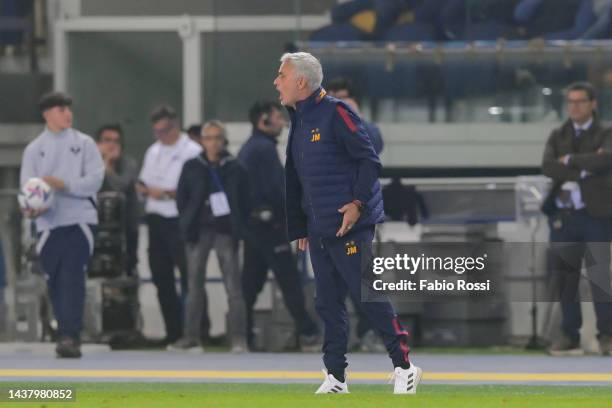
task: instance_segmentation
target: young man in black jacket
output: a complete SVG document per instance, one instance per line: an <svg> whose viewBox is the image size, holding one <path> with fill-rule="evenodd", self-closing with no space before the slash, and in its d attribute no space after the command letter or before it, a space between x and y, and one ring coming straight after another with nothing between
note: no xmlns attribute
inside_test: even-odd
<svg viewBox="0 0 612 408"><path fill-rule="evenodd" d="M202 126L201 143L204 150L202 154L186 162L181 174L177 191L177 205L179 212L179 227L186 241L188 285L184 331L184 337L168 348L176 350L200 349L200 324L203 307L206 300L205 283L207 262L210 251L214 248L218 258L228 299L231 326L229 330L232 352L246 352L246 311L241 286L238 251L238 244L243 235L249 210L248 176L240 164L226 150L227 142L225 126L219 121L209 121Z"/></svg>

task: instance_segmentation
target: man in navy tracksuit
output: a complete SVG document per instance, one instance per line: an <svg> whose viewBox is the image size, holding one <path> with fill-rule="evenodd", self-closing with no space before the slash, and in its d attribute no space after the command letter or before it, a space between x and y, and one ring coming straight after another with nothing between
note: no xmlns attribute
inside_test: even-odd
<svg viewBox="0 0 612 408"><path fill-rule="evenodd" d="M369 320L358 303L353 303L358 319L356 326L356 332L358 340L358 346L361 351L374 352L380 352L384 345L379 341ZM326 90L329 95L341 100L349 105L355 113L361 116L359 109L358 99L355 94L351 82L348 78L339 77L329 81L326 86ZM381 154L384 144L380 130L376 124L363 120L363 124L370 139L373 147L377 155Z"/></svg>
<svg viewBox="0 0 612 408"><path fill-rule="evenodd" d="M371 271L372 243L375 225L383 222L384 216L381 189L378 179L380 163L360 118L344 102L328 96L320 86L323 76L320 62L311 54L300 52L283 54L278 75L274 82L282 103L288 108L292 122L287 149L286 172L286 205L289 240L298 240L298 248L305 251L309 246L316 286L315 305L326 327L323 349L327 375L317 393L348 393L345 378L348 326L345 301L347 293L357 302L361 302L362 263ZM422 374L421 370L410 363L408 356L407 333L402 327L390 303L380 300L376 302L362 302L363 310L382 337L394 365L395 393L414 394Z"/></svg>

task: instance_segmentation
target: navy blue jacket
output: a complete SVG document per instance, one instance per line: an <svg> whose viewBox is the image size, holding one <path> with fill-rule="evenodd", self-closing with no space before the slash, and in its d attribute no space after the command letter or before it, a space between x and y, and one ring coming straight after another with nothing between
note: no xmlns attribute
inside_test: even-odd
<svg viewBox="0 0 612 408"><path fill-rule="evenodd" d="M286 204L288 235L290 240L307 237L334 238L341 225L343 216L338 209L354 200L360 200L363 204L362 214L352 231L365 228L384 221L384 215L381 188L378 179L381 164L361 119L350 107L340 100L327 96L324 90L320 88L308 98L297 103L295 109L288 108L292 122L287 149L286 174Z"/></svg>
<svg viewBox="0 0 612 408"><path fill-rule="evenodd" d="M364 121L363 123L367 132L370 137L373 147L377 155L381 155L379 154L383 151L384 144L380 130L376 124L369 122Z"/></svg>
<svg viewBox="0 0 612 408"><path fill-rule="evenodd" d="M273 213L275 222L284 221L284 170L279 158L276 146L277 142L276 138L265 134L257 129L254 129L251 136L242 147L238 155L238 159L247 172L248 176L251 195L251 199L250 204L253 209L268 207Z"/></svg>
<svg viewBox="0 0 612 408"><path fill-rule="evenodd" d="M184 165L179 179L176 196L177 207L179 212L179 227L186 242L197 242L200 236L204 215L204 206L210 206L209 199L210 194L218 191L218 187L214 185L209 163L204 152L198 156L187 161ZM246 237L246 227L250 210L248 178L244 169L233 156L224 151L217 170L230 207L230 221L232 234L237 240Z"/></svg>

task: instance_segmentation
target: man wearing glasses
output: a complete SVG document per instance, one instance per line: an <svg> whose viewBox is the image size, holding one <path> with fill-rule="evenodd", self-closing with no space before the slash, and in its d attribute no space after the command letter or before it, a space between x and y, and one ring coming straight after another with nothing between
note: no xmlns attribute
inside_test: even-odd
<svg viewBox="0 0 612 408"><path fill-rule="evenodd" d="M201 152L201 147L180 130L178 115L170 106L160 106L152 112L150 118L154 135L157 141L147 149L137 186L138 193L146 197L145 209L149 243L148 254L153 283L156 287L166 330L166 336L162 343L167 346L182 337L182 303L175 286L175 266L179 269L181 280L181 297L185 295L187 282L184 244L179 231L178 212L175 198L180 174L184 163Z"/></svg>
<svg viewBox="0 0 612 408"><path fill-rule="evenodd" d="M239 241L244 238L248 216L250 210L248 178L246 171L227 150L228 143L227 132L224 124L218 120L211 120L202 125L200 141L203 149L202 154L186 162L179 179L176 200L179 213L179 225L186 244L188 278L188 290L183 338L167 348L172 351L201 351L201 327L202 313L207 303L205 285L208 260L211 250L215 250L227 296L229 311L228 336L233 354L247 351L246 334L246 308L241 286L239 259Z"/></svg>
<svg viewBox="0 0 612 408"><path fill-rule="evenodd" d="M136 193L135 187L138 176L138 166L134 159L124 153L124 136L122 128L119 124L105 124L100 127L95 135L95 140L102 157L105 167L105 176L100 192L114 192L121 193L125 217L124 230L126 245L126 264L127 274L131 276L137 276L136 267L137 263L139 213L139 205Z"/></svg>
<svg viewBox="0 0 612 408"><path fill-rule="evenodd" d="M562 312L561 334L553 343L549 350L551 355L583 355L580 345L580 329L582 321L579 287L583 259L591 289L597 322L598 338L602 355L612 354L612 301L610 281L610 236L612 228L612 130L603 127L597 116L595 91L592 84L581 82L569 86L566 93L568 120L550 135L544 151L542 168L544 174L553 179L553 188L543 208L549 218L551 248L549 265L558 286Z"/></svg>

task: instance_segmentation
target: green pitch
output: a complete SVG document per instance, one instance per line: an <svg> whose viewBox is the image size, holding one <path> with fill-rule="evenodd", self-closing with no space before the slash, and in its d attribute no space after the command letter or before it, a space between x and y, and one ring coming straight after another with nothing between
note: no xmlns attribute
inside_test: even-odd
<svg viewBox="0 0 612 408"><path fill-rule="evenodd" d="M286 385L278 384L202 383L82 383L5 383L0 383L0 388L4 390L10 387L72 387L76 392L77 401L72 403L41 402L35 403L14 403L0 402L0 408L12 406L23 408L32 406L53 408L58 407L155 407L171 408L194 407L257 407L270 408L293 407L399 407L473 407L482 408L491 407L550 408L572 407L612 407L612 387L563 386L441 385L421 385L417 396L395 396L390 394L392 385L350 385L351 395L313 395L316 385L294 384Z"/></svg>

